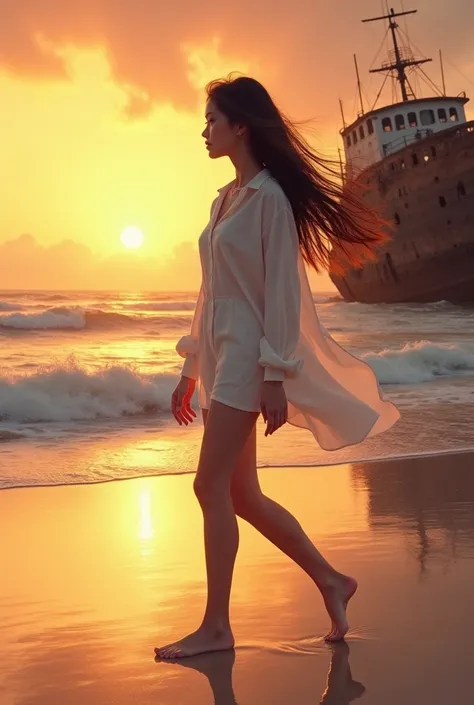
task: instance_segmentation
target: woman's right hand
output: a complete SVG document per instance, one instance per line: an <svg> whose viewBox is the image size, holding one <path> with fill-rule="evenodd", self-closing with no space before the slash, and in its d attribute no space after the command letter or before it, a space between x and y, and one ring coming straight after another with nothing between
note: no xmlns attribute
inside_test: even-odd
<svg viewBox="0 0 474 705"><path fill-rule="evenodd" d="M193 423L193 417L198 416L192 408L190 404L195 388L196 382L195 380L184 376L182 376L172 395L171 409L174 416L180 425L184 424L188 425L189 422Z"/></svg>

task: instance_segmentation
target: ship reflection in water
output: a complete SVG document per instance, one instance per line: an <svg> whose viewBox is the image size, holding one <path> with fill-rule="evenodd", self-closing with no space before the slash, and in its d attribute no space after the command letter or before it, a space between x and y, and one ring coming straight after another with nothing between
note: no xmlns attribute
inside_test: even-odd
<svg viewBox="0 0 474 705"><path fill-rule="evenodd" d="M474 559L474 464L471 471L461 459L465 456L461 454L408 459L402 465L396 462L361 464L354 464L351 469L355 490L366 493L369 525L375 532L395 529L403 538L412 556L416 558L421 573L443 566L447 567L462 558Z"/></svg>

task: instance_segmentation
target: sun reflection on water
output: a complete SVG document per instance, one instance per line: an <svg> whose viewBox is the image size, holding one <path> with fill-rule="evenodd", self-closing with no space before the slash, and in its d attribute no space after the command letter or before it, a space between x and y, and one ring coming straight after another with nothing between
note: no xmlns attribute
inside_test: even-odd
<svg viewBox="0 0 474 705"><path fill-rule="evenodd" d="M138 538L145 542L149 541L154 537L155 533L151 509L151 493L148 487L140 488L138 495L139 517ZM141 553L152 553L152 545L148 546L142 545Z"/></svg>

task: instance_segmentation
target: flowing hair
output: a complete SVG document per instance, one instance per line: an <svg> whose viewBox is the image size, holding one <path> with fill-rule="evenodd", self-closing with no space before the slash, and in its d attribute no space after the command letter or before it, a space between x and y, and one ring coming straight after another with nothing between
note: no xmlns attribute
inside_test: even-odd
<svg viewBox="0 0 474 705"><path fill-rule="evenodd" d="M231 73L227 78L212 81L206 87L207 96L227 118L231 124L244 124L247 128L250 148L255 159L270 171L282 188L291 205L297 227L301 253L305 262L319 272L323 268L342 274L349 267L362 265L364 261L376 259L375 249L390 239L385 229L390 227L388 222L362 200L362 192L366 189L358 182L346 180L342 185L336 162L318 155L297 129L295 124L278 109L266 89L257 80L244 76L233 78Z"/></svg>

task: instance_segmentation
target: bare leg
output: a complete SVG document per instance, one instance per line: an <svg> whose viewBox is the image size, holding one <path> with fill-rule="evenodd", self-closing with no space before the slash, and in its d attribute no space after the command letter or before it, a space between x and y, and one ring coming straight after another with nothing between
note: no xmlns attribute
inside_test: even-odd
<svg viewBox="0 0 474 705"><path fill-rule="evenodd" d="M179 641L154 650L160 658L180 658L206 652L233 648L234 642L229 619L229 603L234 564L239 542L238 527L230 491L232 475L237 461L256 422L259 414L241 411L212 400L205 427L194 488L203 512L208 593L207 604L203 620L198 630Z"/></svg>
<svg viewBox="0 0 474 705"><path fill-rule="evenodd" d="M343 639L348 629L346 614L347 603L358 587L355 580L338 572L330 565L316 548L304 531L299 523L286 509L263 494L259 484L256 466L256 431L255 426L238 460L232 479L231 492L236 513L252 525L263 535L299 565L313 580L321 592L332 623L331 631L325 636L328 641L336 641Z"/></svg>

